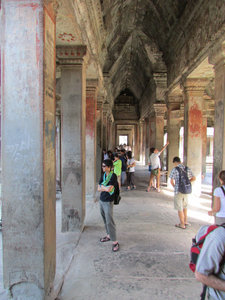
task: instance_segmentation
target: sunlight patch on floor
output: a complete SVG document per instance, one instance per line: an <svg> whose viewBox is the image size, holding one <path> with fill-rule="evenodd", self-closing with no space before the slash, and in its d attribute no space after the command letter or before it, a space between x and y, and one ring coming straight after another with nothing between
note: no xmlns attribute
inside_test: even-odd
<svg viewBox="0 0 225 300"><path fill-rule="evenodd" d="M188 209L188 217L190 217L200 221L204 221L206 224L210 223L208 224L213 224L214 222L214 218L205 213L197 211L197 210Z"/></svg>

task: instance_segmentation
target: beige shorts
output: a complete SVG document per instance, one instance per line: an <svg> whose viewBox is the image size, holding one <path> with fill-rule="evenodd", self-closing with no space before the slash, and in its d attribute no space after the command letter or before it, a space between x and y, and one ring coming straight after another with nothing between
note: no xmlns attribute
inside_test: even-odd
<svg viewBox="0 0 225 300"><path fill-rule="evenodd" d="M186 208L187 208L188 204L188 196L190 195L186 194L178 193L179 194L175 194L174 199L174 208L179 211L181 211Z"/></svg>

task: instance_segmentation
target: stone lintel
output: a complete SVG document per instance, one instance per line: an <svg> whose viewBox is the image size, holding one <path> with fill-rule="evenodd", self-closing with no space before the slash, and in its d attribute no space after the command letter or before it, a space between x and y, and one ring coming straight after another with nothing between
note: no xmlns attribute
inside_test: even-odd
<svg viewBox="0 0 225 300"><path fill-rule="evenodd" d="M56 49L56 55L59 60L59 64L62 65L73 65L82 64L83 62L84 56L86 55L87 47L83 45L80 45L76 46L57 46Z"/></svg>
<svg viewBox="0 0 225 300"><path fill-rule="evenodd" d="M214 46L209 55L209 63L214 65L223 63L224 65L225 61L225 42L217 44L215 47Z"/></svg>
<svg viewBox="0 0 225 300"><path fill-rule="evenodd" d="M159 102L160 99L160 101L165 99L165 96L167 88L167 73L154 73L153 76L156 86L156 98Z"/></svg>

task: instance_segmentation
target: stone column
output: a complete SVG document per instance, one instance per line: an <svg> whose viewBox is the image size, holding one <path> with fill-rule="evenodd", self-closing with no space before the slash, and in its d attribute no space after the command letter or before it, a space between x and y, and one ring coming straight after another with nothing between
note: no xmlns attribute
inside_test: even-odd
<svg viewBox="0 0 225 300"><path fill-rule="evenodd" d="M205 87L207 80L203 79L190 78L185 80L184 87L184 163L189 167L190 167L196 177L196 180L193 184L193 191L196 195L200 195L201 191L202 171L202 132L203 120L202 116L203 108L203 99Z"/></svg>
<svg viewBox="0 0 225 300"><path fill-rule="evenodd" d="M96 195L96 124L97 102L97 89L98 81L93 79L94 80L87 80L86 93L86 198L91 199L95 199Z"/></svg>
<svg viewBox="0 0 225 300"><path fill-rule="evenodd" d="M108 119L108 129L107 133L108 139L108 148L113 151L114 150L113 139L114 134L113 129L113 124L111 116Z"/></svg>
<svg viewBox="0 0 225 300"><path fill-rule="evenodd" d="M218 175L221 170L225 170L225 130L224 126L225 122L225 108L224 110L225 102L225 42L218 45L214 48L209 57L209 62L214 65L215 77L215 107L214 130L214 152L213 175L213 189L219 184Z"/></svg>
<svg viewBox="0 0 225 300"><path fill-rule="evenodd" d="M140 158L140 146L139 135L139 131L138 124L135 124L134 127L134 131L135 147L135 160L138 160L139 162Z"/></svg>
<svg viewBox="0 0 225 300"><path fill-rule="evenodd" d="M77 229L82 230L85 214L85 152L86 104L86 98L85 93L86 89L85 85L83 56L84 57L86 53L86 46L59 46L57 49L57 55L61 68L61 93L62 101L61 106L62 112L62 232L73 231Z"/></svg>
<svg viewBox="0 0 225 300"><path fill-rule="evenodd" d="M155 115L151 114L149 120L150 131L149 129L150 140L149 144L150 146L150 150L153 146L155 149L156 145L156 122Z"/></svg>
<svg viewBox="0 0 225 300"><path fill-rule="evenodd" d="M3 63L2 78L2 101L3 105L2 132L2 162L3 174L2 178L3 226L3 263L4 286L10 290L11 299L49 299L55 275L56 247L56 216L55 151L55 26L55 13L53 5L49 0L47 5L44 1L26 2L26 4L16 0L2 2L3 25L2 52Z"/></svg>
<svg viewBox="0 0 225 300"><path fill-rule="evenodd" d="M145 164L149 163L148 162L148 160L150 152L150 146L149 148L150 142L150 136L149 138L150 132L150 123L149 118L146 118L145 121L146 133L145 138L146 142L145 145L146 143L145 152Z"/></svg>
<svg viewBox="0 0 225 300"><path fill-rule="evenodd" d="M205 177L206 173L206 163L207 147L207 119L206 112L203 112L202 127L202 174L203 178Z"/></svg>
<svg viewBox="0 0 225 300"><path fill-rule="evenodd" d="M144 161L143 148L143 143L144 137L143 139L144 124L143 120L140 120L139 123L140 139L140 160L143 165Z"/></svg>
<svg viewBox="0 0 225 300"><path fill-rule="evenodd" d="M104 109L104 105L103 108L103 149L110 150L112 149L108 149L108 140L107 136L108 126L107 118L108 120L107 115L107 110Z"/></svg>
<svg viewBox="0 0 225 300"><path fill-rule="evenodd" d="M179 133L180 135L180 129L181 115L180 110L172 110L173 108L174 107L170 104L169 103L168 114L167 126L168 130L168 140L170 144L169 145L167 149L168 153L168 173L169 175L171 171L174 166L173 162L173 158L176 156L179 157L179 144L180 138Z"/></svg>
<svg viewBox="0 0 225 300"><path fill-rule="evenodd" d="M143 161L144 166L147 162L146 161L146 123L147 122L143 121L143 142L142 147Z"/></svg>
<svg viewBox="0 0 225 300"><path fill-rule="evenodd" d="M61 102L61 98L60 96L56 94L56 191L61 191Z"/></svg>
<svg viewBox="0 0 225 300"><path fill-rule="evenodd" d="M157 103L156 103L152 106L154 107L155 115L155 126L156 124L155 131L155 148L158 148L156 149L161 150L163 146L164 142L164 119L165 113L167 109L165 104Z"/></svg>
<svg viewBox="0 0 225 300"><path fill-rule="evenodd" d="M102 102L102 98L100 97L98 97L97 102L97 133L96 137L97 141L97 146L96 161L97 159L96 166L96 170L97 182L99 178L100 178L102 170L101 169L102 157L103 143L102 145L103 139L103 117Z"/></svg>

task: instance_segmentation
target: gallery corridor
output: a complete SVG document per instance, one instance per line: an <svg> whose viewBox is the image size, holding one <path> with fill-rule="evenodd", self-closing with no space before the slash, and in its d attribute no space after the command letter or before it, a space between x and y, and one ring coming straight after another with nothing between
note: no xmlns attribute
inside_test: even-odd
<svg viewBox="0 0 225 300"><path fill-rule="evenodd" d="M177 213L173 208L173 191L166 187L162 188L162 193L151 192L147 194L146 189L148 174L147 167L138 166L136 172L137 190L131 191L122 191L122 199L120 205L114 207L114 215L117 226L118 239L120 244L120 251L116 253L111 252L111 243L100 243L99 238L105 234L99 211L98 203L87 203L87 216L84 230L77 246L74 251L74 257L67 274L58 300L99 300L112 299L129 300L133 299L138 300L193 300L198 299L201 292L201 284L196 281L188 266L191 241L199 227L203 224L212 222L211 218L207 216L207 211L210 206L210 196L206 193L199 198L193 197L190 202L189 219L191 226L184 231L173 226L178 222Z"/></svg>

